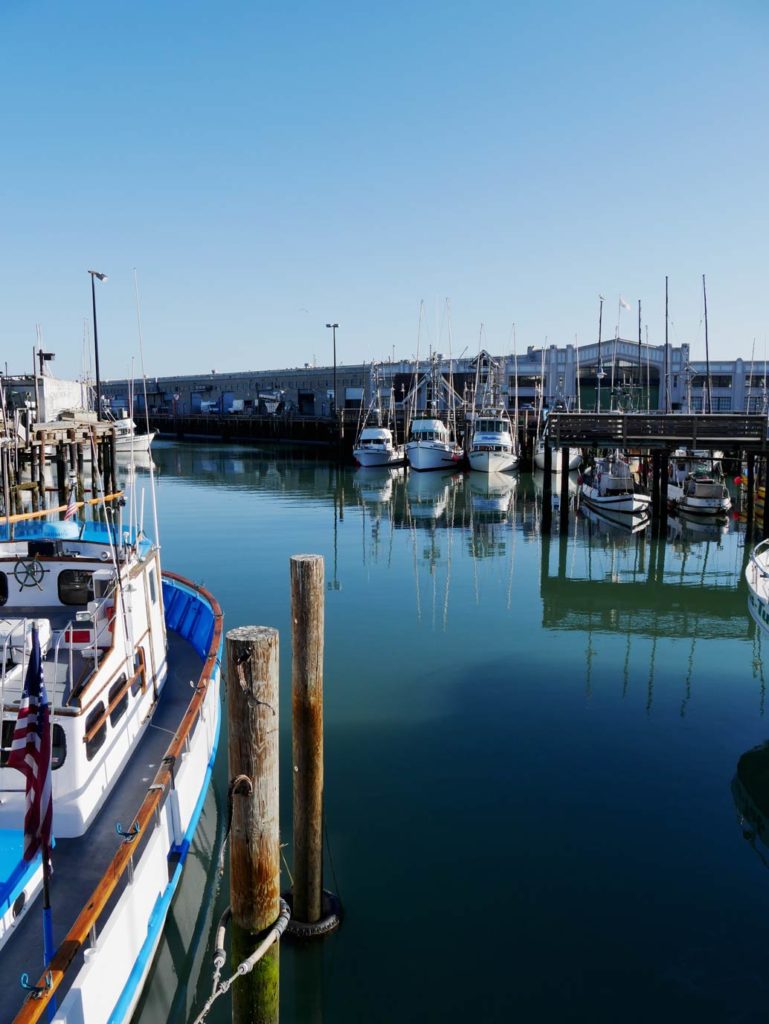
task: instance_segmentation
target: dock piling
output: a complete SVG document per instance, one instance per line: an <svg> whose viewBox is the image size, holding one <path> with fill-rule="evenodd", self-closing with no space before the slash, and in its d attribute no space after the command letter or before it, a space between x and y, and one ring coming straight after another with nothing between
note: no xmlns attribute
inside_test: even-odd
<svg viewBox="0 0 769 1024"><path fill-rule="evenodd" d="M279 631L268 627L246 626L231 630L226 634L230 785L232 796L232 820L230 846L231 900L233 929L232 954L234 968L257 947L260 934L277 922L280 911L279 774ZM279 943L274 943L250 973L239 980L233 988L232 1017L234 1024L277 1024L279 1013Z"/></svg>

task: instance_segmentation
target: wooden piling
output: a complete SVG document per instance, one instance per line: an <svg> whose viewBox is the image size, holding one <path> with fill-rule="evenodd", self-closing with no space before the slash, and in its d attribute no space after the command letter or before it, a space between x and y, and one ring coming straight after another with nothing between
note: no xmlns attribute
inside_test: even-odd
<svg viewBox="0 0 769 1024"><path fill-rule="evenodd" d="M752 530L754 517L755 487L755 455L752 451L747 453L747 508L746 515L748 536Z"/></svg>
<svg viewBox="0 0 769 1024"><path fill-rule="evenodd" d="M292 701L293 719L292 742L293 772L293 845L294 853L293 916L301 922L316 923L321 919L322 909L323 755L323 666L324 644L324 559L318 555L294 555L290 560L292 627Z"/></svg>
<svg viewBox="0 0 769 1024"><path fill-rule="evenodd" d="M230 852L233 968L252 952L260 934L276 922L280 909L279 777L278 737L279 733L279 634L274 628L247 626L230 630L226 635L229 773L232 792L232 818ZM279 943L275 943L249 973L233 987L232 1019L235 1024L278 1024Z"/></svg>
<svg viewBox="0 0 769 1024"><path fill-rule="evenodd" d="M662 535L666 536L667 530L668 504L669 457L667 452L663 450L660 454L659 483L660 492L659 509L659 528Z"/></svg>
<svg viewBox="0 0 769 1024"><path fill-rule="evenodd" d="M544 449L544 467L543 490L542 523L542 529L550 529L552 521L552 450L547 440L545 440Z"/></svg>
<svg viewBox="0 0 769 1024"><path fill-rule="evenodd" d="M565 533L568 527L569 503L569 473L568 471L570 451L568 446L561 447L561 470L560 511L560 530Z"/></svg>
<svg viewBox="0 0 769 1024"><path fill-rule="evenodd" d="M56 448L56 454L55 458L56 468L58 499L58 505L66 504L68 495L67 480L67 470L64 445L62 441L58 441Z"/></svg>

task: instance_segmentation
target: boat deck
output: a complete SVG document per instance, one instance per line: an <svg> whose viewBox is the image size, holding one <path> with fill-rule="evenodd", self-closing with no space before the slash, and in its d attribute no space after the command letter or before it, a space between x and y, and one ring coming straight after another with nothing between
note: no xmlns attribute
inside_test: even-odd
<svg viewBox="0 0 769 1024"><path fill-rule="evenodd" d="M128 831L193 694L189 683L198 681L202 665L201 659L190 643L168 630L168 675L151 722L139 742L130 762L86 835L75 839L58 840L52 855L51 897L54 943L57 947L73 924L86 901L97 886L122 840L116 833L117 822ZM0 1024L13 1021L26 995L18 982L22 974L28 974L30 983L35 983L43 970L42 941L42 895L38 897L0 953L0 975L5 985L6 995L0 1004ZM74 977L84 954L82 949L68 975ZM57 992L59 1003L67 990L68 984L65 978ZM111 899L118 899L120 889ZM56 825L54 804L54 835Z"/></svg>

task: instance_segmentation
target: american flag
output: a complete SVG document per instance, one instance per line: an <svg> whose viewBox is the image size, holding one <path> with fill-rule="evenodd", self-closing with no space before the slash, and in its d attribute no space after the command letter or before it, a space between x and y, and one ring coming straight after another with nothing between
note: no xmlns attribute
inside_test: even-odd
<svg viewBox="0 0 769 1024"><path fill-rule="evenodd" d="M76 488L73 484L70 489L67 507L65 512L64 521L75 518L77 511Z"/></svg>
<svg viewBox="0 0 769 1024"><path fill-rule="evenodd" d="M42 847L44 859L50 849L52 828L50 709L44 683L43 667L37 625L32 624L32 647L10 753L7 764L21 771L26 777L26 811L24 825L24 860L31 861Z"/></svg>

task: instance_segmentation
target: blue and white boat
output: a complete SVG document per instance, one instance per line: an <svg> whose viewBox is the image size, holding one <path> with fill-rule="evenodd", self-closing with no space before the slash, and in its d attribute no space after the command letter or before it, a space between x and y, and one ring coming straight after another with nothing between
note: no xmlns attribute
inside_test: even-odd
<svg viewBox="0 0 769 1024"><path fill-rule="evenodd" d="M223 616L215 599L196 584L161 570L158 547L131 518L135 504L98 499L78 506L76 516L64 520L65 508L0 519L0 613L2 748L0 759L0 973L5 983L0 1020L104 1023L130 1021L158 946L169 906L179 883L209 784L220 733L220 675ZM40 853L30 863L21 859L25 817L25 775L7 764L30 659L39 647L50 715L53 850L49 886L53 945L44 951L40 889L44 878ZM96 506L97 518L84 518L88 506Z"/></svg>

